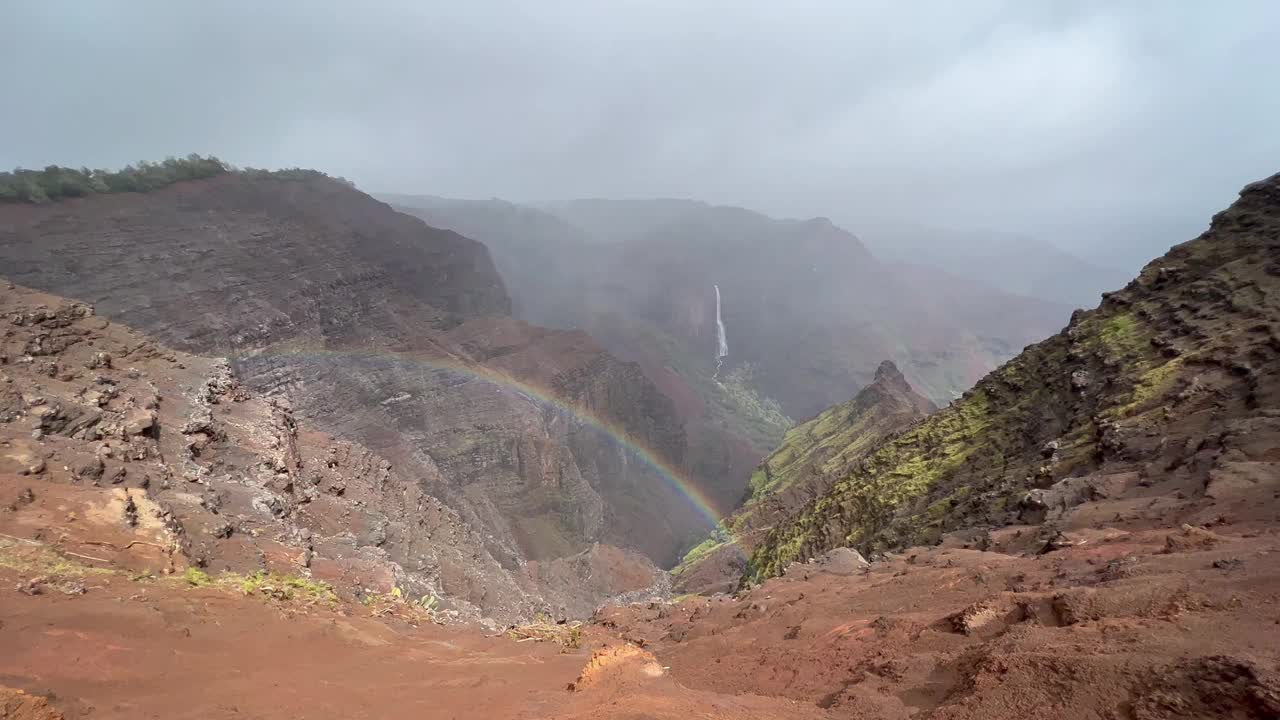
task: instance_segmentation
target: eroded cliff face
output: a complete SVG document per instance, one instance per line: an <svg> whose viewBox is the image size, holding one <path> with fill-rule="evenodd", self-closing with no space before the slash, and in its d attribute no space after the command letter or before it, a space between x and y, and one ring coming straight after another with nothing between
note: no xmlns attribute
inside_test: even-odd
<svg viewBox="0 0 1280 720"><path fill-rule="evenodd" d="M37 206L0 206L0 264L12 279L94 303L99 312L182 350L229 356L235 377L253 392L287 401L299 421L373 452L457 515L503 572L518 579L528 559L550 562L589 551L598 541L636 548L662 563L672 561L681 545L705 529L705 523L654 468L638 461L614 435L651 450L674 467L683 463L683 433L671 407L635 366L617 361L582 333L547 331L510 319L508 298L484 247L457 234L428 227L337 181L315 174L282 176L229 174L142 194L99 196ZM555 608L581 607L584 599L547 598ZM491 591L463 578L467 593L481 598Z"/></svg>
<svg viewBox="0 0 1280 720"><path fill-rule="evenodd" d="M144 194L99 195L40 205L0 205L0 245L6 277L15 282L94 303L100 312L151 334L156 340L186 351L228 354L302 335L319 334L334 342L397 341L413 346L422 330L447 327L469 317L510 311L510 301L483 245L392 212L381 203L337 181L322 176L278 177L229 173L205 180L185 182Z"/></svg>
<svg viewBox="0 0 1280 720"><path fill-rule="evenodd" d="M873 382L876 366L891 358L919 393L943 404L1026 345L1062 327L1070 310L1028 298L1019 298L954 277L877 259L856 237L824 219L778 220L746 210L678 200L629 201L585 200L533 209L497 200L474 201L401 195L388 197L397 209L486 242L512 295L518 316L542 325L585 329L614 355L639 364L647 377L671 399L687 431L687 465L696 483L720 509L736 507L747 493L751 469L780 442L793 421L809 417ZM730 354L717 365L716 286L720 289Z"/></svg>
<svg viewBox="0 0 1280 720"><path fill-rule="evenodd" d="M240 358L236 366L249 383L293 396L303 416L326 424L343 436L357 438L398 462L420 469L421 482L490 534L491 551L510 565L525 559L547 560L580 552L593 543L604 542L640 549L660 563L672 563L680 545L706 524L655 468L642 462L626 443L641 445L678 466L683 456L683 434L666 398L645 380L636 366L614 360L583 333L545 330L503 316L471 320L437 336L431 349L413 352L347 352L283 346Z"/></svg>
<svg viewBox="0 0 1280 720"><path fill-rule="evenodd" d="M776 575L793 561L807 559L835 547L852 546L867 554L939 540L945 534L969 529L974 547L989 546L991 529L1020 522L1039 526L1040 545L1051 549L1062 540L1053 524L1084 501L1111 497L1150 508L1168 505L1170 517L1200 524L1217 513L1239 524L1273 518L1239 493L1273 471L1280 394L1280 175L1246 186L1236 204L1215 216L1208 231L1149 264L1128 287L1107 295L1097 310L1077 312L1064 331L1030 348L983 379L961 399L899 435L875 445L851 467L837 471L829 491L774 528L754 550L749 571L753 577ZM1111 521L1122 525L1128 515L1122 510ZM1076 518L1075 522L1097 524L1099 518Z"/></svg>
<svg viewBox="0 0 1280 720"><path fill-rule="evenodd" d="M638 552L582 540L533 564L489 536L482 521L465 516L434 493L452 487L439 470L371 449L368 445L324 431L292 406L293 393L260 394L243 384L226 361L174 351L96 313L90 305L6 284L0 292L0 479L108 489L118 497L119 523L157 531L148 542L168 554L172 570L193 566L213 572L304 574L330 583L342 594L359 598L398 592L404 597L433 597L458 618L512 620L543 612L582 618L606 599L625 593L665 593L665 575ZM566 503L579 499L554 484L543 493ZM517 522L536 513L517 507L497 521ZM602 497L585 481L582 487L603 515ZM560 447L567 467L577 467L569 449ZM595 528L592 534L612 540L622 536Z"/></svg>
<svg viewBox="0 0 1280 720"><path fill-rule="evenodd" d="M15 484L17 475L72 486L109 488L119 498L120 524L155 528L158 552L168 553L174 571L189 565L215 571L251 572L259 569L311 574L349 593L402 591L445 596L451 609L472 617L482 608L500 615L527 613L538 602L484 551L481 537L412 477L366 448L298 422L285 398L264 398L239 385L225 361L173 351L95 313L90 305L11 286L0 290L4 328L0 354L0 474Z"/></svg>

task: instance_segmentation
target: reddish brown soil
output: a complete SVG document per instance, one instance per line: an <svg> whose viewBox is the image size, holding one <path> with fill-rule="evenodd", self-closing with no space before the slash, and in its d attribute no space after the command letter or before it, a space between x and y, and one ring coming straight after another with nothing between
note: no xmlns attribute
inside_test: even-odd
<svg viewBox="0 0 1280 720"><path fill-rule="evenodd" d="M938 720L1280 718L1280 408L1274 388L1275 313L1248 320L1249 363L1219 364L1193 381L1192 412L1170 404L1173 420L1098 437L1098 451L1120 459L1087 476L1066 477L1019 501L1025 511L979 532L963 530L865 566L844 547L744 593L605 608L586 629L554 624L521 631L527 642L472 626L437 626L449 614L400 581L401 564L441 550L440 588L474 593L480 607L504 573L465 574L478 563L497 562L448 518L403 547L367 511L372 505L409 528L440 514L373 456L299 431L285 408L219 389L218 403L182 389L180 369L214 393L211 362L149 349L90 313L65 308L63 314L17 311L1 338L11 364L0 377L0 555L0 719L73 718L869 718ZM602 546L570 559L573 567L519 566L553 589L598 581L609 593L645 584L643 573L624 571L628 555ZM1258 251L1239 285L1194 285L1189 293L1217 292L1234 309L1252 292L1276 307L1257 266L1275 233L1247 246ZM521 329L477 326L487 345L520 349ZM214 571L300 573L301 577L209 578L190 568L193 559ZM1248 209L1214 222L1272 229ZM625 403L607 384L586 387L589 397ZM513 369L542 356L507 352L500 357ZM1203 337L1232 337L1220 327L1187 322ZM342 601L314 584L318 578L346 586ZM1222 308L1185 302L1203 321ZM76 425L89 411L97 429ZM552 635L574 647L534 640ZM1235 349L1208 345L1229 360Z"/></svg>
<svg viewBox="0 0 1280 720"><path fill-rule="evenodd" d="M289 570L327 581L345 598L400 588L407 596L437 595L443 606L469 617L513 621L544 612L561 617L587 617L604 599L653 585L655 596L666 584L647 556L594 543L536 563L497 562L493 541L425 489L442 478L418 473L403 454L384 455L322 431L280 401L259 396L232 379L230 368L220 361L168 350L70 300L0 283L0 506L14 500L29 480L52 483L14 519L34 529L48 527L49 497L77 511L94 501L97 486L113 486L113 515L124 529L125 501L136 503L138 525L159 531L135 538L163 548L173 545L177 570L191 563L211 571ZM495 359L516 365L563 345L563 360L590 364L605 356L597 347L589 356L574 356L573 333L543 331L548 341L530 348L531 329L509 319L477 324L506 354ZM570 483L599 499L562 454L565 464L547 467L530 460L531 476L563 468ZM539 514L543 510L516 503L511 512ZM557 525L529 523L563 538ZM503 477L485 476L492 487L503 486ZM609 460L618 458L614 444L606 442ZM467 323L454 339L470 337ZM540 422L541 410L525 418ZM664 532L647 529L660 542ZM481 399L496 396L488 386Z"/></svg>
<svg viewBox="0 0 1280 720"><path fill-rule="evenodd" d="M226 587L197 587L166 570L172 560L148 544L126 545L149 536L146 527L126 528L112 512L121 489L77 487L6 478L0 521L0 717L39 720L65 718L598 718L1201 718L1280 718L1280 533L1264 522L1207 527L1071 530L1068 547L1045 554L1012 554L1026 534L1012 527L993 538L999 553L944 546L910 551L850 575L819 562L800 566L736 599L722 596L605 609L573 650L548 642L518 641L471 626L438 626L412 608L283 598ZM33 487L37 500L23 501L17 486Z"/></svg>
<svg viewBox="0 0 1280 720"><path fill-rule="evenodd" d="M425 613L405 605L313 601L242 592L238 587L196 586L169 569L170 559L146 543L146 529L126 528L110 510L119 489L74 487L10 476L0 478L0 717L6 720L57 720L61 718L162 718L166 720L236 718L462 718L633 717L682 719L703 712L721 718L822 717L822 711L781 698L726 697L677 685L647 652L628 646L612 632L588 627L576 649L549 642L520 641L473 626L438 626ZM33 488L36 501L22 500L19 488Z"/></svg>
<svg viewBox="0 0 1280 720"><path fill-rule="evenodd" d="M297 609L218 589L181 587L177 581L140 583L117 577L94 581L84 596L65 596L55 592L32 597L13 591L14 578L7 574L0 604L5 623L0 630L0 677L9 685L48 696L68 718L376 718L393 714L411 717L512 717L527 712L535 716L563 700L566 685L583 665L582 656L559 654L557 646L489 638L474 630L415 627L355 614L353 609Z"/></svg>
<svg viewBox="0 0 1280 720"><path fill-rule="evenodd" d="M674 680L688 687L723 694L750 692L790 698L829 709L834 717L869 718L1280 718L1280 533L1214 529L1077 533L1075 546L1045 555L1024 557L962 549L918 549L853 576L828 575L817 565L794 566L789 577L771 581L735 601L724 596L691 599L680 604L607 609L600 614L600 622L654 652Z"/></svg>

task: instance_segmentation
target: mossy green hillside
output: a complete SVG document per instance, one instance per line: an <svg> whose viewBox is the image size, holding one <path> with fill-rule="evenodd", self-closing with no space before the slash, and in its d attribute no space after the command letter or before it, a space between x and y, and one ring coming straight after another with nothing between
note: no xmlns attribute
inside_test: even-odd
<svg viewBox="0 0 1280 720"><path fill-rule="evenodd" d="M705 560L717 551L732 542L731 536L722 522L708 537L688 551L683 557L681 561L671 572L676 575L682 575Z"/></svg>
<svg viewBox="0 0 1280 720"><path fill-rule="evenodd" d="M1275 362L1280 345L1275 328L1280 317L1280 265L1274 260L1280 244L1280 178L1249 188L1229 211L1217 215L1210 230L1149 265L1126 289L1106 295L1098 310L1078 312L1064 331L1031 347L987 376L956 402L899 435L881 441L849 466L827 492L775 527L754 549L747 579L776 575L788 564L839 546L853 546L866 553L937 541L944 532L968 527L997 526L1016 520L1016 504L1029 487L1043 487L1063 477L1089 472L1106 462L1138 469L1144 459L1178 446L1164 437L1181 414L1196 412L1210 420L1229 407L1241 413L1258 404L1263 366ZM770 460L782 468L802 453L795 435L811 428L795 428ZM785 480L772 477L772 468L756 485L765 489ZM1194 392L1203 385L1213 385L1213 392Z"/></svg>
<svg viewBox="0 0 1280 720"><path fill-rule="evenodd" d="M876 374L876 380L851 400L828 409L785 433L778 448L755 469L749 479L749 495L743 506L725 520L717 531L689 551L676 569L676 574L683 574L744 534L755 533L782 519L778 514L798 502L788 496L792 493L810 494L824 490L846 469L879 441L924 416L933 406L915 393L892 363L884 363Z"/></svg>

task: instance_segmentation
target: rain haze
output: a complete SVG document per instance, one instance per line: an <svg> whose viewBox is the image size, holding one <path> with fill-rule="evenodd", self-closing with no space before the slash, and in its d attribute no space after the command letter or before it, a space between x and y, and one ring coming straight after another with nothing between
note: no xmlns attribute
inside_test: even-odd
<svg viewBox="0 0 1280 720"><path fill-rule="evenodd" d="M167 2L6 3L0 57L8 68L0 166L113 166L199 151L245 167L313 167L352 179L364 190L533 201L580 197L689 197L791 217L827 216L865 237L882 228L919 227L1032 236L1127 273L1174 242L1194 236L1243 184L1274 172L1280 153L1280 93L1275 92L1280 5L1271 2L1197 3L1005 2L928 3L774 2L173 3Z"/></svg>
<svg viewBox="0 0 1280 720"><path fill-rule="evenodd" d="M0 706L0 720L259 718L882 720L1280 719L1280 0L0 0Z"/></svg>

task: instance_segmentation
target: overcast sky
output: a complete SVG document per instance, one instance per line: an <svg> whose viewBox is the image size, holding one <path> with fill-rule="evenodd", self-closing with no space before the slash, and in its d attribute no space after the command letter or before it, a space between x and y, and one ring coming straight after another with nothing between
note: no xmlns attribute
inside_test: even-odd
<svg viewBox="0 0 1280 720"><path fill-rule="evenodd" d="M1115 263L1134 262L1196 233L1245 183L1280 170L1280 3L1271 0L1207 2L1052 2L977 0L938 2L615 0L320 2L0 0L0 66L6 68L0 117L0 166L85 165L111 167L172 154L212 153L241 166L311 166L355 180L363 189L526 200L594 196L679 196L749 206L778 216L829 216L856 232L893 223L1024 232Z"/></svg>

